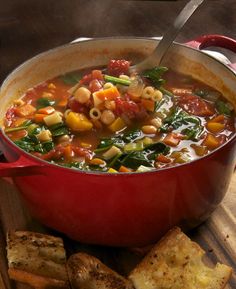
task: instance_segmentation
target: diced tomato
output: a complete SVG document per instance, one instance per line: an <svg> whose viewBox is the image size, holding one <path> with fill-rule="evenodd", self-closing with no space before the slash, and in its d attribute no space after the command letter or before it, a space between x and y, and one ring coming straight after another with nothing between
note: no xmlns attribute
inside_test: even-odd
<svg viewBox="0 0 236 289"><path fill-rule="evenodd" d="M92 74L92 79L103 80L104 80L104 78L101 70L93 70L91 74Z"/></svg>
<svg viewBox="0 0 236 289"><path fill-rule="evenodd" d="M13 107L12 107L8 109L6 113L6 116L5 116L8 121L12 120L12 119L14 116L15 112L15 108Z"/></svg>
<svg viewBox="0 0 236 289"><path fill-rule="evenodd" d="M164 139L163 142L167 145L174 147L175 147L180 143L181 142L179 141L183 139L183 135L172 132L168 134L167 134Z"/></svg>
<svg viewBox="0 0 236 289"><path fill-rule="evenodd" d="M162 154L159 154L157 157L157 161L164 163L168 163L172 162L171 158L168 157Z"/></svg>
<svg viewBox="0 0 236 289"><path fill-rule="evenodd" d="M116 102L116 107L115 111L116 115L120 115L124 114L129 118L131 119L136 117L139 111L139 106L134 101L128 100L124 100L120 98L118 98L114 101Z"/></svg>
<svg viewBox="0 0 236 289"><path fill-rule="evenodd" d="M85 157L85 159L90 160L92 159L92 155L91 151L85 148L82 148L78 146L73 146L73 149L74 153L78 156Z"/></svg>
<svg viewBox="0 0 236 289"><path fill-rule="evenodd" d="M199 97L195 95L183 95L178 98L177 102L180 107L189 113L194 115L201 116L211 116L215 114L215 111L212 105Z"/></svg>
<svg viewBox="0 0 236 289"><path fill-rule="evenodd" d="M109 64L108 65L108 74L114 76L118 76L122 74L127 74L129 70L130 64L130 62L125 60L110 60Z"/></svg>
<svg viewBox="0 0 236 289"><path fill-rule="evenodd" d="M90 85L95 88L95 83L99 82L99 84L96 85L99 85L99 89L103 86L102 85L100 82L104 80L103 75L101 70L93 70L92 73L88 74L84 76L83 77L80 81L80 84L83 84ZM93 92L98 90L98 89L94 90L92 89L91 91ZM94 79L97 82L93 82ZM92 81L92 85L91 83Z"/></svg>
<svg viewBox="0 0 236 289"><path fill-rule="evenodd" d="M94 79L90 81L89 85L89 89L92 93L98 91L103 87L102 83L98 80L96 79Z"/></svg>
<svg viewBox="0 0 236 289"><path fill-rule="evenodd" d="M86 74L88 75L84 75L80 81L80 84L89 84L92 79L92 74Z"/></svg>
<svg viewBox="0 0 236 289"><path fill-rule="evenodd" d="M74 97L71 97L68 101L68 108L69 108L74 112L83 113L87 114L89 110L88 104L82 104L77 101Z"/></svg>

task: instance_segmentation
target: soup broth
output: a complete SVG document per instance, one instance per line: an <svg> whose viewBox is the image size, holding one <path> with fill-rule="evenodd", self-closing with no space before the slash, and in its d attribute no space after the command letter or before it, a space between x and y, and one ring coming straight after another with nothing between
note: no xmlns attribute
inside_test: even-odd
<svg viewBox="0 0 236 289"><path fill-rule="evenodd" d="M129 61L123 60L111 60L106 68L87 69L82 71L76 71L50 79L30 89L7 110L5 118L5 132L16 145L37 157L52 163L81 170L119 173L143 172L186 163L206 155L226 142L235 132L235 113L232 106L221 93L189 76L180 74L165 67L155 67L139 74L129 72Z"/></svg>

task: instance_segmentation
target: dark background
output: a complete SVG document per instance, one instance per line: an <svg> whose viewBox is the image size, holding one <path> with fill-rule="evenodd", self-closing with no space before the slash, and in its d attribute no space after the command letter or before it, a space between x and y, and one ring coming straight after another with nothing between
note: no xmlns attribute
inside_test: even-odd
<svg viewBox="0 0 236 289"><path fill-rule="evenodd" d="M78 37L84 36L91 37L116 36L161 36L187 1L149 1L81 0L2 0L0 4L0 84L4 79L8 73L24 61L38 53L53 47L69 42ZM204 34L223 34L232 37L236 39L236 0L206 0L192 17L178 36L177 41L183 42ZM236 62L236 57L232 54L226 54L229 56Z"/></svg>

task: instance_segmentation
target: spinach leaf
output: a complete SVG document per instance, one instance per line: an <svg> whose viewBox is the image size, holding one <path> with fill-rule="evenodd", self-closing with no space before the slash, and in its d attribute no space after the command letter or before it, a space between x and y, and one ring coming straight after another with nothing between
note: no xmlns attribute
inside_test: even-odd
<svg viewBox="0 0 236 289"><path fill-rule="evenodd" d="M114 137L112 138L105 138L101 140L99 146L98 144L97 149L94 150L95 153L99 153L104 151L110 148L111 147L113 146L111 145L116 145L118 147L123 147L124 145L124 141L120 138L122 137Z"/></svg>
<svg viewBox="0 0 236 289"><path fill-rule="evenodd" d="M219 101L215 101L217 102L215 103L217 111L221 114L223 114L229 117L231 116L231 112L232 112L229 106L224 101L218 100Z"/></svg>
<svg viewBox="0 0 236 289"><path fill-rule="evenodd" d="M67 73L63 75L60 77L64 83L70 85L74 85L78 83L81 78L81 75L79 73L73 72L71 73Z"/></svg>
<svg viewBox="0 0 236 289"><path fill-rule="evenodd" d="M134 141L140 137L142 135L141 130L137 129L133 130L124 134L122 138L122 139L125 143L129 143Z"/></svg>
<svg viewBox="0 0 236 289"><path fill-rule="evenodd" d="M37 109L43 108L44 107L51 106L55 104L55 100L50 99L43 97L38 99L37 100L36 105Z"/></svg>
<svg viewBox="0 0 236 289"><path fill-rule="evenodd" d="M134 169L136 169L141 165L147 166L149 167L153 167L154 160L156 159L157 155L161 153L165 154L169 153L170 149L170 148L163 143L161 142L157 142L159 143L154 143L149 145L141 151L133 151L128 153L124 153L118 156L114 157L110 163L107 165L114 168L118 170L121 165Z"/></svg>
<svg viewBox="0 0 236 289"><path fill-rule="evenodd" d="M68 128L65 124L61 123L60 123L58 124L57 124L50 126L50 130L51 132L53 137L57 137L58 136L69 134L69 130Z"/></svg>
<svg viewBox="0 0 236 289"><path fill-rule="evenodd" d="M22 140L18 140L14 142L16 145L22 149L27 152L31 152L35 150L34 149L35 143L25 138L20 139Z"/></svg>
<svg viewBox="0 0 236 289"><path fill-rule="evenodd" d="M197 141L200 137L203 131L203 127L199 118L194 116L192 116L187 113L181 109L182 108L176 107L171 113L163 122L163 124L161 128L160 127L161 132L168 132L168 131L173 129L173 130L177 129L183 125L184 125L188 126L184 128L181 132L181 133L185 135L187 140L190 140Z"/></svg>
<svg viewBox="0 0 236 289"><path fill-rule="evenodd" d="M127 154L123 159L119 162L123 165L129 168L136 169L141 165L148 166L152 166L152 164L150 164L150 160L147 157L143 152L144 151L137 151Z"/></svg>
<svg viewBox="0 0 236 289"><path fill-rule="evenodd" d="M169 153L170 149L170 147L161 142L156 142L158 143L154 143L147 146L146 148L142 151L146 153L148 159L151 160L155 160L158 154L163 154L165 155Z"/></svg>
<svg viewBox="0 0 236 289"><path fill-rule="evenodd" d="M161 130L162 132L166 132L170 129L178 129L180 126L190 124L188 123L192 123L200 125L200 119L196 117L192 116L191 116L181 109L182 108L177 107L172 110L172 112L164 119L163 123L163 127L162 125Z"/></svg>
<svg viewBox="0 0 236 289"><path fill-rule="evenodd" d="M196 141L200 138L201 134L203 131L203 127L198 125L194 125L196 126L192 126L188 127L181 131L181 133L185 135L187 140L191 140Z"/></svg>
<svg viewBox="0 0 236 289"><path fill-rule="evenodd" d="M30 120L26 120L24 123L17 127L7 128L5 130L6 133L18 131L25 129L27 129L30 124L32 124L32 121Z"/></svg>
<svg viewBox="0 0 236 289"><path fill-rule="evenodd" d="M99 153L104 151L108 149L113 145L114 145L121 148L127 143L133 142L134 141L142 135L141 130L136 129L126 133L118 135L118 136L110 138L107 138L101 139L100 143L97 148L98 149L94 150L95 153Z"/></svg>
<svg viewBox="0 0 236 289"><path fill-rule="evenodd" d="M164 84L166 80L162 79L162 75L169 69L166 67L154 67L154 68L147 70L142 73L142 76L148 78L151 82L154 87L158 88Z"/></svg>
<svg viewBox="0 0 236 289"><path fill-rule="evenodd" d="M53 141L49 141L40 143L36 136L37 135L31 134L33 135L29 135L21 139L14 142L19 147L27 152L38 152L43 153L43 154L48 152L54 148L54 143Z"/></svg>

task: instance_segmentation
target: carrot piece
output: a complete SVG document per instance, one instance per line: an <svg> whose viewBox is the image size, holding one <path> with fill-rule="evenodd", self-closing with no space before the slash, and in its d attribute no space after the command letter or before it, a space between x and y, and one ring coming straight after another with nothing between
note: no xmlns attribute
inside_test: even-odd
<svg viewBox="0 0 236 289"><path fill-rule="evenodd" d="M71 145L67 145L64 149L64 156L66 160L66 161L70 161L73 155L72 145L71 147Z"/></svg>
<svg viewBox="0 0 236 289"><path fill-rule="evenodd" d="M225 126L223 123L210 121L206 124L206 126L209 132L210 131L212 133L218 133L224 130Z"/></svg>
<svg viewBox="0 0 236 289"><path fill-rule="evenodd" d="M223 114L219 114L221 115L218 115L210 120L210 122L212 122L223 123L225 119L225 116Z"/></svg>
<svg viewBox="0 0 236 289"><path fill-rule="evenodd" d="M44 107L38 110L39 115L40 114L44 114L48 115L53 113L55 110L52 106L46 106L48 107Z"/></svg>
<svg viewBox="0 0 236 289"><path fill-rule="evenodd" d="M48 116L45 114L36 113L34 116L34 121L37 123L42 123L44 119L44 117Z"/></svg>
<svg viewBox="0 0 236 289"><path fill-rule="evenodd" d="M113 87L107 88L109 89L100 90L95 92L96 96L103 101L106 100L111 100L115 99L120 96L120 94L118 90L114 85Z"/></svg>
<svg viewBox="0 0 236 289"><path fill-rule="evenodd" d="M59 101L57 105L60 107L65 107L67 105L68 101L68 100L69 99L66 98L62 99Z"/></svg>
<svg viewBox="0 0 236 289"><path fill-rule="evenodd" d="M159 154L157 157L157 161L164 163L170 163L172 160L164 155L163 154Z"/></svg>
<svg viewBox="0 0 236 289"><path fill-rule="evenodd" d="M155 102L152 100L146 99L142 99L141 102L144 108L149 111L153 112L155 108Z"/></svg>
<svg viewBox="0 0 236 289"><path fill-rule="evenodd" d="M121 166L119 169L119 172L132 172L132 170L122 165Z"/></svg>
<svg viewBox="0 0 236 289"><path fill-rule="evenodd" d="M92 161L91 159L89 163L92 165L98 165L98 166L102 165L102 166L106 165L106 162L103 160L99 158L93 158Z"/></svg>
<svg viewBox="0 0 236 289"><path fill-rule="evenodd" d="M172 132L168 134L167 134L163 141L165 144L171 146L176 147L179 143L182 138L183 137L178 135L178 134Z"/></svg>
<svg viewBox="0 0 236 289"><path fill-rule="evenodd" d="M207 135L202 144L203 145L205 145L209 150L213 150L220 146L220 142L215 136L211 134L207 134Z"/></svg>
<svg viewBox="0 0 236 289"><path fill-rule="evenodd" d="M15 113L17 116L24 117L31 115L36 111L36 108L30 104L25 104L25 105L18 107L15 109Z"/></svg>
<svg viewBox="0 0 236 289"><path fill-rule="evenodd" d="M25 118L17 118L17 119L13 121L14 126L17 127L22 125L27 119Z"/></svg>

